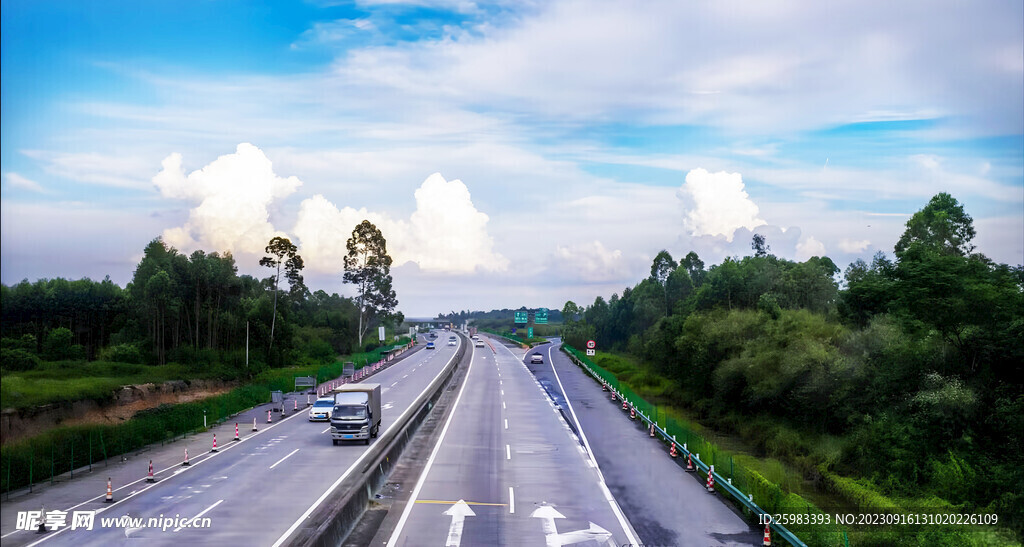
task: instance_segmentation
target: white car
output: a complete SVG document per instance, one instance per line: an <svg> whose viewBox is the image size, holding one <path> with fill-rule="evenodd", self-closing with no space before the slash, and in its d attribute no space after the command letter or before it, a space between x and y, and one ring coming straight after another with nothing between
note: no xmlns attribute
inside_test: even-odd
<svg viewBox="0 0 1024 547"><path fill-rule="evenodd" d="M456 346L457 344L456 338L455 336L451 336L450 338L449 336L448 345L451 346Z"/></svg>
<svg viewBox="0 0 1024 547"><path fill-rule="evenodd" d="M329 421L334 407L334 397L326 397L324 398L318 398L309 410L309 421Z"/></svg>
<svg viewBox="0 0 1024 547"><path fill-rule="evenodd" d="M531 355L531 364L543 364L544 360L542 355L540 352L536 352Z"/></svg>
<svg viewBox="0 0 1024 547"><path fill-rule="evenodd" d="M485 344L483 340L477 339L476 339L475 343L475 347L485 347Z"/></svg>

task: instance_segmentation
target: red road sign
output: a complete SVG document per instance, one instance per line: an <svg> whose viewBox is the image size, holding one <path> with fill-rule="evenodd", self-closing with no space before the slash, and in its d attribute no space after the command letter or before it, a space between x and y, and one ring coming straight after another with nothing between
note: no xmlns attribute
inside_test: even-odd
<svg viewBox="0 0 1024 547"><path fill-rule="evenodd" d="M594 349L596 348L596 344L594 340L588 340L586 344L586 348L589 349Z"/></svg>

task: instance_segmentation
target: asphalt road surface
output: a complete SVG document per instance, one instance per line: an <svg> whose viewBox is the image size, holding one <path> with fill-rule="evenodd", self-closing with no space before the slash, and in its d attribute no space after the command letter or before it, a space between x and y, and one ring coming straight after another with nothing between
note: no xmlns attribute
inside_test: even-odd
<svg viewBox="0 0 1024 547"><path fill-rule="evenodd" d="M694 475L685 473L677 463L668 457L666 448L630 419L619 403L611 402L610 397L587 373L577 366L559 349L561 341L555 340L552 344L536 347L529 352L541 351L545 363L527 365L547 392L551 394L574 429L580 429L594 455L609 488L646 546L704 546L761 545L761 532L752 528L724 501L708 493Z"/></svg>
<svg viewBox="0 0 1024 547"><path fill-rule="evenodd" d="M326 422L307 422L306 395L299 395L299 412L295 414L293 400L286 400L287 415L283 419L275 413L273 423L266 423L267 404L238 416L241 440L234 443L234 422L213 428L209 432L150 449L104 468L102 464L94 465L94 471L3 503L1 533L4 547L27 545L117 545L143 541L155 545L193 544L270 545L284 542L312 506L316 505L367 449L362 443L333 446ZM382 434L453 357L458 347L443 343L434 350L419 350L364 381L382 385ZM15 530L17 512L41 509L67 511L67 527L44 535ZM92 530L70 530L74 511L97 510ZM101 518L142 517L145 522L134 525L125 520L102 528ZM210 528L180 526L182 519L209 517ZM114 479L114 503L104 503L107 477ZM171 519L171 526L165 529L150 527L149 518ZM149 459L153 459L157 483L145 482ZM217 434L219 452L211 453L213 434ZM186 447L190 456L190 467L181 466ZM252 432L252 417L256 417L258 432Z"/></svg>
<svg viewBox="0 0 1024 547"><path fill-rule="evenodd" d="M486 348L475 348L466 378L439 439L387 545L441 545L545 545L550 546L576 544L623 545L637 542L636 536L603 483L596 466L518 355L497 342L491 342Z"/></svg>

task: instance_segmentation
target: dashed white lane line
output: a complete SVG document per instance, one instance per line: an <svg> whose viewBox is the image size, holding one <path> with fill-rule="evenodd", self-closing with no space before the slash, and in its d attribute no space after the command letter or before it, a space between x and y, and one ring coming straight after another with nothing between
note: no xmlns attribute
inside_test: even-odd
<svg viewBox="0 0 1024 547"><path fill-rule="evenodd" d="M514 491L512 486L509 486L509 508L510 514L515 514L515 504Z"/></svg>
<svg viewBox="0 0 1024 547"><path fill-rule="evenodd" d="M506 404L503 400L502 402L502 406L503 410L506 409Z"/></svg>
<svg viewBox="0 0 1024 547"><path fill-rule="evenodd" d="M198 519L224 501L225 500L221 499L216 502L209 507L198 514L189 521L194 521ZM180 531L183 527L179 526L173 530L175 532Z"/></svg>
<svg viewBox="0 0 1024 547"><path fill-rule="evenodd" d="M506 444L506 459L509 460L511 459L510 445L508 444Z"/></svg>
<svg viewBox="0 0 1024 547"><path fill-rule="evenodd" d="M507 431L508 427L508 421L507 417L504 421L504 427Z"/></svg>
<svg viewBox="0 0 1024 547"><path fill-rule="evenodd" d="M274 469L274 468L292 455L299 451L299 449L297 448L291 452L287 455L285 456L269 467L269 469Z"/></svg>
<svg viewBox="0 0 1024 547"><path fill-rule="evenodd" d="M321 432L321 434L327 433L331 428L329 425L326 429Z"/></svg>

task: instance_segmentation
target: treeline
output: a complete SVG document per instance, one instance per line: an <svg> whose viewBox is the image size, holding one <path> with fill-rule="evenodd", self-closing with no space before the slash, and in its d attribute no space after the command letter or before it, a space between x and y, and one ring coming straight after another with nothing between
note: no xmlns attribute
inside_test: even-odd
<svg viewBox="0 0 1024 547"><path fill-rule="evenodd" d="M268 255L260 264L270 268L271 275L263 280L240 274L232 254L198 251L185 255L157 238L148 244L129 284L123 288L110 281L47 279L0 287L3 347L2 368L7 371L32 369L41 360L102 360L148 364L175 363L223 367L227 370L245 373L247 336L250 376L266 367L332 361L336 355L358 351L360 309L355 300L320 290L309 292L300 276L301 258L295 259L294 245L283 238L275 238L267 248ZM402 321L400 314L374 317L373 324L389 324Z"/></svg>
<svg viewBox="0 0 1024 547"><path fill-rule="evenodd" d="M754 236L751 256L729 259L707 268L692 251L677 264L666 251L654 259L650 277L606 300L599 297L589 306L565 303L563 337L576 348L593 338L601 349L627 352L644 360L656 372L675 381L670 400L692 410L702 421L741 433L771 455L784 458L804 472L806 478L871 507L863 492L959 511L994 511L1019 534L1024 530L1024 384L1024 268L998 264L973 250L974 222L953 197L940 193L909 220L891 258L879 252L870 263L858 259L840 277L838 267L824 256L798 263L773 256L763 236Z"/></svg>

